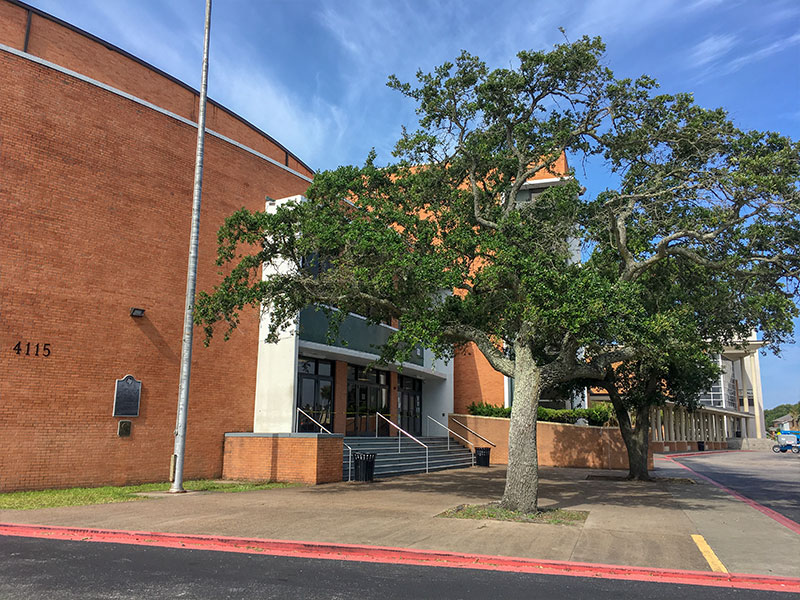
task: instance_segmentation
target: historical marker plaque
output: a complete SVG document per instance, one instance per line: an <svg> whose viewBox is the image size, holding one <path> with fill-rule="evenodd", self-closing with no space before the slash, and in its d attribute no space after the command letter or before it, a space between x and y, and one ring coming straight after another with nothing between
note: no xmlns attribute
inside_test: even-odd
<svg viewBox="0 0 800 600"><path fill-rule="evenodd" d="M113 416L118 417L135 417L139 416L139 408L142 382L137 380L131 375L127 375L122 379L116 380Z"/></svg>

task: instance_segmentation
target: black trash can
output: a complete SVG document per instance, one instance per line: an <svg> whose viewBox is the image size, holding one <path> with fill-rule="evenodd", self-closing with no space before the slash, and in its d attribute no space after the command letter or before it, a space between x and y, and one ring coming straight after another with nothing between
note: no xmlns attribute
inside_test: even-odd
<svg viewBox="0 0 800 600"><path fill-rule="evenodd" d="M477 466L488 467L490 466L490 454L491 448L487 447L475 447L475 462Z"/></svg>
<svg viewBox="0 0 800 600"><path fill-rule="evenodd" d="M365 482L374 480L374 473L376 454L372 453L354 452L353 456L355 476L355 481L360 481Z"/></svg>
<svg viewBox="0 0 800 600"><path fill-rule="evenodd" d="M702 441L698 441L698 451L704 451L705 449L705 442L701 440Z"/></svg>

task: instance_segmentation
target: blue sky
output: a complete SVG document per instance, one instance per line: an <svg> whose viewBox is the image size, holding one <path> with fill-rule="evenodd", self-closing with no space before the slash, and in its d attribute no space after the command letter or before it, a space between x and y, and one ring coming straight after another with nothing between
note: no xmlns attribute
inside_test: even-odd
<svg viewBox="0 0 800 600"><path fill-rule="evenodd" d="M557 28L564 27L571 40L585 34L602 36L607 46L606 64L619 76L634 77L645 73L656 78L667 92L691 91L700 105L726 108L740 128L773 130L800 140L800 3L796 0L590 0L569 2L448 0L214 0L208 95L245 117L283 143L314 169L330 169L342 164L361 163L372 146L386 162L403 125L414 125L414 106L384 85L390 73L409 81L419 67L426 71L466 49L493 66L509 66L520 49L546 49L564 39ZM204 0L29 0L33 5L125 49L195 87L199 87L204 8ZM765 407L800 400L800 348L790 344L779 358L768 356L761 359ZM591 193L601 182L584 181Z"/></svg>

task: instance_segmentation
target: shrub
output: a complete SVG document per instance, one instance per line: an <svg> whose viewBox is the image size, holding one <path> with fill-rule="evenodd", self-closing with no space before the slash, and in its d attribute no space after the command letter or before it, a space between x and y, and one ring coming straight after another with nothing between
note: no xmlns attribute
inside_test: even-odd
<svg viewBox="0 0 800 600"><path fill-rule="evenodd" d="M468 407L469 414L477 416L495 417L510 418L511 408L506 408L501 406L497 406L481 402L477 404L472 402Z"/></svg>
<svg viewBox="0 0 800 600"><path fill-rule="evenodd" d="M610 422L614 416L612 405L605 403L599 403L588 409L579 408L575 409L554 409L538 406L538 421L574 424L580 418L586 419L591 426L603 426ZM469 414L479 416L510 418L511 408L507 408L484 403L473 403L468 406Z"/></svg>

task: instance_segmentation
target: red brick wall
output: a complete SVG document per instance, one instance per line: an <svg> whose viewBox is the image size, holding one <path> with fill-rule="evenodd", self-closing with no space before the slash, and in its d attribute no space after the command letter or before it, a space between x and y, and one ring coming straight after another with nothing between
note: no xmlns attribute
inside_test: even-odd
<svg viewBox="0 0 800 600"><path fill-rule="evenodd" d="M23 51L27 18L27 11L21 7L5 2L0 2L0 43Z"/></svg>
<svg viewBox="0 0 800 600"><path fill-rule="evenodd" d="M342 438L338 436L316 435L308 436L285 434L254 434L250 436L225 436L223 479L293 482L315 484L342 481L343 447Z"/></svg>
<svg viewBox="0 0 800 600"><path fill-rule="evenodd" d="M621 435L617 428L594 427L545 422L537 422L537 445L539 465L554 467L576 467L606 469L628 469L627 453ZM508 435L510 419L450 414L449 419L450 428L462 435L477 446L489 447L486 442L455 424L454 421L458 421L497 445L491 449L491 464L508 464ZM653 469L652 448L649 459L649 467Z"/></svg>
<svg viewBox="0 0 800 600"><path fill-rule="evenodd" d="M193 121L197 121L198 96L189 89L132 59L80 33L33 12L27 52L34 55L107 84ZM247 125L239 118L210 103L207 113L207 127L256 150L283 164L286 158L285 150ZM19 49L23 48L27 11L19 7L0 0L0 43ZM289 167L311 177L313 172L301 164L295 157L289 156Z"/></svg>
<svg viewBox="0 0 800 600"><path fill-rule="evenodd" d="M334 426L333 431L336 433L346 434L347 406L347 363L342 361L335 361L334 390Z"/></svg>
<svg viewBox="0 0 800 600"><path fill-rule="evenodd" d="M454 406L453 411L458 414L468 413L467 407L473 403L485 403L500 406L504 406L504 377L492 367L475 345L470 343L464 350L455 355L453 369L454 391Z"/></svg>
<svg viewBox="0 0 800 600"><path fill-rule="evenodd" d="M173 445L190 220L196 129L106 91L8 53L0 52L0 78L4 87L0 109L0 315L0 489L7 490L167 480ZM220 336L206 349L196 329L188 421L186 478L215 477L222 473L223 433L252 429L258 326L254 311L243 311L240 328L226 344ZM307 182L226 142L208 136L206 149L198 280L198 290L210 290L219 279L215 265L216 233L224 218L238 208L263 209L265 196L282 197L305 192ZM112 410L114 382L128 373L143 381L140 417L134 417L131 438L119 438ZM52 60L64 58L53 54L62 42L81 46L81 38L40 18L34 44ZM11 349L17 342L50 344L50 357L17 356ZM70 66L77 69L108 58L109 51L96 47ZM9 18L20 11L0 0L0 35L7 36ZM132 319L127 312L134 306L147 309L144 319ZM128 59L108 67L121 74L134 63ZM165 77L143 78L143 85L165 85ZM178 102L183 93L177 88L173 91ZM45 33L57 37L46 44Z"/></svg>

